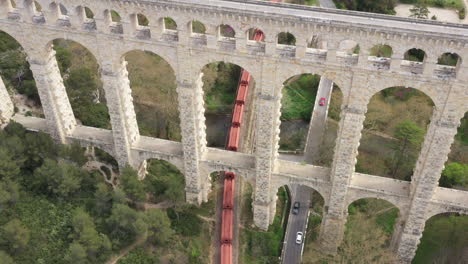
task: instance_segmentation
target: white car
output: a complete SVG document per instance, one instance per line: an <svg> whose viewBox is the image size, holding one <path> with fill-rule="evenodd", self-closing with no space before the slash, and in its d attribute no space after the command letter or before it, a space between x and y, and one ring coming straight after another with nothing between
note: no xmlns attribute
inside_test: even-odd
<svg viewBox="0 0 468 264"><path fill-rule="evenodd" d="M300 245L301 243L302 245L303 237L303 233L301 232L297 232L296 239L296 244Z"/></svg>

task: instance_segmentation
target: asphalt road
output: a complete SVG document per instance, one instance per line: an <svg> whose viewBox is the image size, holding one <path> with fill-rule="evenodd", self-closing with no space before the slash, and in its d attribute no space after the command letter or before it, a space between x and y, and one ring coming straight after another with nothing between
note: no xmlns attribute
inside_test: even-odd
<svg viewBox="0 0 468 264"><path fill-rule="evenodd" d="M302 232L305 238L306 233L305 232L307 223L307 219L309 211L311 194L312 194L312 190L306 186L296 185L290 185L291 197L291 209L292 211L292 206L296 201L300 201L300 208L298 214L294 215L291 210L289 215L287 229L285 236L285 241L283 245L283 250L282 263L287 264L293 264L300 263L302 256L302 252L304 244L300 244L300 245L296 243L296 236L298 231Z"/></svg>
<svg viewBox="0 0 468 264"><path fill-rule="evenodd" d="M309 128L307 140L305 148L304 157L304 161L310 164L312 164L318 159L320 146L322 145L324 134L326 127L327 118L329 105L333 88L333 82L326 78L322 77L319 85ZM319 101L321 97L326 98L325 105L321 106L319 105Z"/></svg>

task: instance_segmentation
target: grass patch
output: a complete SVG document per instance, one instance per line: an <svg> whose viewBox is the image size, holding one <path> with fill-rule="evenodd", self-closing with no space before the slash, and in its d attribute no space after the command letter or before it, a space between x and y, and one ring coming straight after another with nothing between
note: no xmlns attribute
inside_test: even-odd
<svg viewBox="0 0 468 264"><path fill-rule="evenodd" d="M283 89L282 107L281 112L282 112L281 119L284 120L296 120L301 119L306 121L310 121L313 108L320 80L320 76L316 75L307 74L303 74L298 77L292 77L293 79L288 80L287 83Z"/></svg>

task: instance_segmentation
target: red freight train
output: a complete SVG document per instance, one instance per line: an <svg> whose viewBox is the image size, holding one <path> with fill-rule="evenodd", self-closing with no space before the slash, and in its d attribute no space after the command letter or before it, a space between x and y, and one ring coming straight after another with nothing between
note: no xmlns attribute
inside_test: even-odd
<svg viewBox="0 0 468 264"><path fill-rule="evenodd" d="M225 172L222 218L221 235L221 264L232 264L232 249L233 227L233 208L234 204L235 176L234 172ZM250 86L251 76L249 72L242 70L234 109L227 147L228 150L234 151L238 151L241 124L242 123L244 107L248 92L249 84ZM262 41L264 37L263 31L257 30L254 36L254 41ZM271 0L274 2L281 2L281 0Z"/></svg>

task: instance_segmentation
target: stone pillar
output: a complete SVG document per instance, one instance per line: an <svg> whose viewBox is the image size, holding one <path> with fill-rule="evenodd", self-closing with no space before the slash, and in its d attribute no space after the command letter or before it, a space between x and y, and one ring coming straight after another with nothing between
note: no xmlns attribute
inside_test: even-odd
<svg viewBox="0 0 468 264"><path fill-rule="evenodd" d="M424 230L429 205L435 190L438 186L439 179L450 152L450 148L454 140L461 116L454 118L450 118L445 115L440 116L438 113L434 113L432 120L425 138L423 148L419 156L414 173L411 185L411 202L409 212L404 222L405 223L400 234L398 234L397 241L397 254L401 263L411 263L416 251Z"/></svg>
<svg viewBox="0 0 468 264"><path fill-rule="evenodd" d="M404 50L400 49L396 48L398 47L393 47L393 52L390 63L390 71L395 72L399 72L401 69L401 64L404 58Z"/></svg>
<svg viewBox="0 0 468 264"><path fill-rule="evenodd" d="M363 44L364 45L360 46L360 50L358 56L358 66L361 68L367 69L369 64L369 62L368 58L370 55L370 51L371 47L368 46Z"/></svg>
<svg viewBox="0 0 468 264"><path fill-rule="evenodd" d="M108 109L111 121L115 153L115 157L120 167L123 168L128 164L133 165L131 154L131 147L139 138L139 132L133 102L133 98L131 93L130 82L128 78L128 72L126 67L127 63L126 61L120 61L113 64L106 64L102 63L101 78L105 92Z"/></svg>
<svg viewBox="0 0 468 264"><path fill-rule="evenodd" d="M429 56L424 60L424 63L423 74L428 77L432 77L437 64L437 57Z"/></svg>
<svg viewBox="0 0 468 264"><path fill-rule="evenodd" d="M12 101L7 90L1 77L0 78L0 96L1 100L0 105L0 125L8 123L10 119L14 114L14 106Z"/></svg>
<svg viewBox="0 0 468 264"><path fill-rule="evenodd" d="M71 107L55 56L55 50L50 46L47 51L29 56L28 59L36 84L45 116L47 121L47 125L50 134L53 138L62 143L66 143L66 137L71 135L76 126L76 121Z"/></svg>
<svg viewBox="0 0 468 264"><path fill-rule="evenodd" d="M351 179L355 169L355 165L364 121L367 103L357 98L350 98L346 101L354 103L351 105L344 105L341 112L338 135L334 152L334 157L330 178L332 185L328 206L324 214L320 237L320 241L324 250L331 253L336 253L337 247L341 244L344 233L344 227L347 216L346 197ZM355 75L353 85L363 85L365 81Z"/></svg>
<svg viewBox="0 0 468 264"><path fill-rule="evenodd" d="M321 77L314 106L311 119L309 126L308 134L305 147L304 156L306 162L311 163L316 162L319 156L319 150L323 140L324 134L327 124L327 116L333 88L333 82L325 77ZM319 101L321 97L326 97L326 102L324 106L319 106Z"/></svg>
<svg viewBox="0 0 468 264"><path fill-rule="evenodd" d="M201 175L200 168L200 161L206 149L206 143L203 102L203 94L201 90L201 74L199 79L192 85L183 82L179 82L178 87L178 102L180 115L180 119L184 159L186 189L186 200L191 203L200 204L207 196L206 186L203 184L208 184L206 178L209 178L209 175Z"/></svg>
<svg viewBox="0 0 468 264"><path fill-rule="evenodd" d="M210 49L217 49L218 43L218 34L219 34L217 26L211 25L206 25L206 29L207 47Z"/></svg>
<svg viewBox="0 0 468 264"><path fill-rule="evenodd" d="M262 72L263 80L257 80L257 88L259 93L256 98L256 104L257 110L255 122L256 133L255 138L256 177L255 190L255 195L253 204L254 214L254 223L263 230L267 230L273 218L274 211L272 208L276 207L276 198L274 199L271 194L271 187L270 185L271 175L274 170L275 162L278 156L279 139L280 111L281 106L280 99L281 97L276 94L275 89L276 70L275 63L264 60Z"/></svg>

